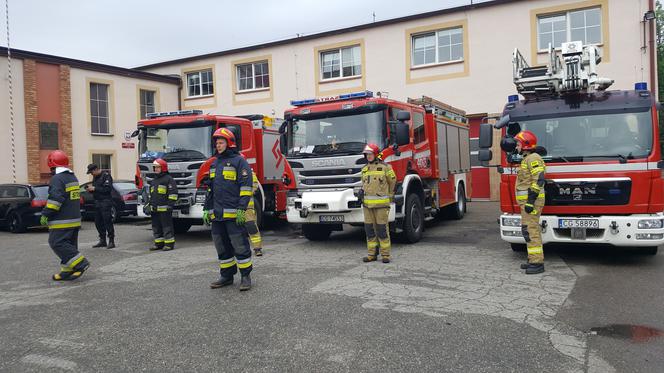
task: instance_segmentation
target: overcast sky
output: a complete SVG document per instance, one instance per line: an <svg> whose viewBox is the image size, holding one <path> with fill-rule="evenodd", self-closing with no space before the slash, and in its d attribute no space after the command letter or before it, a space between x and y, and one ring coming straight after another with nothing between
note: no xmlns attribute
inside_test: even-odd
<svg viewBox="0 0 664 373"><path fill-rule="evenodd" d="M472 0L420 0L416 1L356 0L248 0L191 0L185 1L161 0L9 0L10 32L11 47L43 53L126 67L130 67L294 37L298 34L309 34L372 22L374 11L377 21L467 4ZM2 13L1 45L6 46L5 0L0 0ZM477 3L487 0L473 0Z"/></svg>

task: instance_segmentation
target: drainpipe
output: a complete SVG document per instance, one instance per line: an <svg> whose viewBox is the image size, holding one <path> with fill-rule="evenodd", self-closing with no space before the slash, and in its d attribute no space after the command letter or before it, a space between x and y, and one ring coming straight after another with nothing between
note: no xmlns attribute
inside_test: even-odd
<svg viewBox="0 0 664 373"><path fill-rule="evenodd" d="M650 25L649 36L650 34L650 81L651 91L655 96L658 101L663 98L658 97L657 76L657 65L656 58L657 48L655 38L656 18ZM655 11L655 0L649 0L649 11Z"/></svg>

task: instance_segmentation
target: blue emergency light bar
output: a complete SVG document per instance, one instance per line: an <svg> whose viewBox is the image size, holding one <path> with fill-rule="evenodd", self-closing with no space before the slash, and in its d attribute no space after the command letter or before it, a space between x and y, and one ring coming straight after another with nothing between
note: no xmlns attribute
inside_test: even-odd
<svg viewBox="0 0 664 373"><path fill-rule="evenodd" d="M509 96L508 97L508 103L517 102L519 101L519 96L517 95L511 95Z"/></svg>
<svg viewBox="0 0 664 373"><path fill-rule="evenodd" d="M321 97L317 98L300 100L293 100L290 102L292 106L302 106L316 104L345 100L349 99L364 98L369 98L373 97L373 91L361 91L363 92L358 92L343 94L336 96Z"/></svg>
<svg viewBox="0 0 664 373"><path fill-rule="evenodd" d="M640 91L638 90L643 90L643 91L647 90L647 82L638 82L636 83L635 84L635 90Z"/></svg>
<svg viewBox="0 0 664 373"><path fill-rule="evenodd" d="M162 117L180 116L197 115L203 114L203 110L180 110L182 111L161 112L149 113L145 116L149 119L152 119Z"/></svg>

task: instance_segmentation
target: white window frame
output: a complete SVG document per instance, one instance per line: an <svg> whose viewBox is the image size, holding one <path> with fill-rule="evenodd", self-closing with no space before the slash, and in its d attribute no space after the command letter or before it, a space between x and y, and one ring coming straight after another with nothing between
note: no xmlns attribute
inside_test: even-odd
<svg viewBox="0 0 664 373"><path fill-rule="evenodd" d="M89 92L90 118L90 129L91 135L112 135L111 130L110 95L110 84L95 82L90 82L88 88ZM106 120L107 132L94 132L94 118L98 121L103 119ZM97 90L95 99L93 98L92 91L93 85L106 88L106 100L99 99L99 91ZM100 116L100 109L103 105L106 109L106 116ZM93 107L96 106L97 111L97 115L93 115ZM98 125L99 129L102 125Z"/></svg>
<svg viewBox="0 0 664 373"><path fill-rule="evenodd" d="M147 118L147 114L156 112L156 100L157 92L154 90L144 89L140 88L139 91L139 114L143 120ZM152 93L152 107L143 101L144 93ZM153 109L149 112L149 108ZM143 114L143 108L145 116Z"/></svg>
<svg viewBox="0 0 664 373"><path fill-rule="evenodd" d="M586 21L586 11L593 10L597 10L599 15L599 25L590 27L599 27L600 42L590 43L590 45L601 46L604 42L603 27L604 29L603 21L602 6L595 6L595 7L576 9L572 9L559 13L537 15L537 44L538 52L548 52L548 46L541 48L540 44L541 38L540 26L540 21L546 18L561 17L565 17L566 31L565 42L570 42L572 38L571 13L584 12L584 21ZM587 40L587 23L584 26L584 31ZM560 50L560 47L555 47L556 50Z"/></svg>
<svg viewBox="0 0 664 373"><path fill-rule="evenodd" d="M319 52L320 70L319 72L320 76L320 81L331 81L341 79L354 78L358 78L362 76L363 67L362 64L362 44L355 44L333 49L327 49ZM325 78L324 75L325 64L324 63L324 55L333 53L337 53L339 57L339 77L333 77ZM357 58L353 53L353 59L350 63L359 62L359 64L357 65L354 64L346 66L344 64L343 54L343 50L353 49L357 47L358 54ZM349 67L347 66L359 66L360 74L348 75L344 75L344 67Z"/></svg>
<svg viewBox="0 0 664 373"><path fill-rule="evenodd" d="M271 82L270 75L270 68L268 60L261 60L247 63L237 64L236 67L237 92L246 92L268 90L270 89ZM251 74L249 78L251 81L251 88L241 89L241 80L244 79L240 77L240 69L247 66L251 66ZM256 88L255 85L255 80L258 76L262 77L267 75L268 81L267 86ZM265 65L267 72L264 71L263 73L257 76L256 73L256 65Z"/></svg>
<svg viewBox="0 0 664 373"><path fill-rule="evenodd" d="M202 69L204 70L186 72L185 75L187 91L187 98L192 98L209 97L213 96L215 91L214 86L214 75L212 69ZM197 75L198 77L198 83L197 83L199 90L200 94L194 95L190 95L190 76ZM207 83L209 83L211 88L211 93L203 94L203 73L209 73L210 79Z"/></svg>
<svg viewBox="0 0 664 373"><path fill-rule="evenodd" d="M411 67L419 67L444 64L456 63L464 61L465 51L466 46L464 44L464 31L463 26L455 26L457 27L443 28L445 29L432 30L411 35ZM439 43L439 33L455 31L458 30L461 37L461 43L453 43L450 39L449 49L450 47L450 59L451 57L451 50L453 46L461 46L461 58L457 59L452 59L444 61L440 60L439 50L441 46ZM434 45L435 55L435 61L421 64L416 64L415 57L415 49L416 39L433 35L435 43Z"/></svg>
<svg viewBox="0 0 664 373"><path fill-rule="evenodd" d="M92 153L91 156L91 163L96 164L99 166L100 170L105 171L111 172L112 168L113 154L105 153ZM108 157L108 168L104 168L103 166L104 166L101 161L101 157ZM98 159L94 158L98 157Z"/></svg>

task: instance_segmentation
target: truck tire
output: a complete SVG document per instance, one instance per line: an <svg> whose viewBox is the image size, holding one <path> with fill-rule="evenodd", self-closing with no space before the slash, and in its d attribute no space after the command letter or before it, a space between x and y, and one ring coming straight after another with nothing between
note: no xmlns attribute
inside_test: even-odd
<svg viewBox="0 0 664 373"><path fill-rule="evenodd" d="M651 246L649 247L641 247L638 249L638 253L642 255L656 255L658 251L658 247L656 246Z"/></svg>
<svg viewBox="0 0 664 373"><path fill-rule="evenodd" d="M460 184L457 190L457 202L451 206L451 217L456 220L462 220L466 212L467 204L464 185Z"/></svg>
<svg viewBox="0 0 664 373"><path fill-rule="evenodd" d="M511 249L515 252L524 252L528 249L527 248L526 244L514 243L510 243Z"/></svg>
<svg viewBox="0 0 664 373"><path fill-rule="evenodd" d="M22 221L19 215L15 213L13 213L9 216L8 221L8 228L11 233L23 233L27 230Z"/></svg>
<svg viewBox="0 0 664 373"><path fill-rule="evenodd" d="M174 232L177 234L187 233L191 227L192 223L186 220L182 219L173 219Z"/></svg>
<svg viewBox="0 0 664 373"><path fill-rule="evenodd" d="M331 227L321 224L303 224L302 227L303 234L308 240L313 241L322 241L328 239L332 231Z"/></svg>
<svg viewBox="0 0 664 373"><path fill-rule="evenodd" d="M424 228L424 213L421 200L417 194L411 194L407 196L405 204L405 215L403 223L403 231L401 234L401 238L404 242L411 243L416 243L421 239Z"/></svg>

